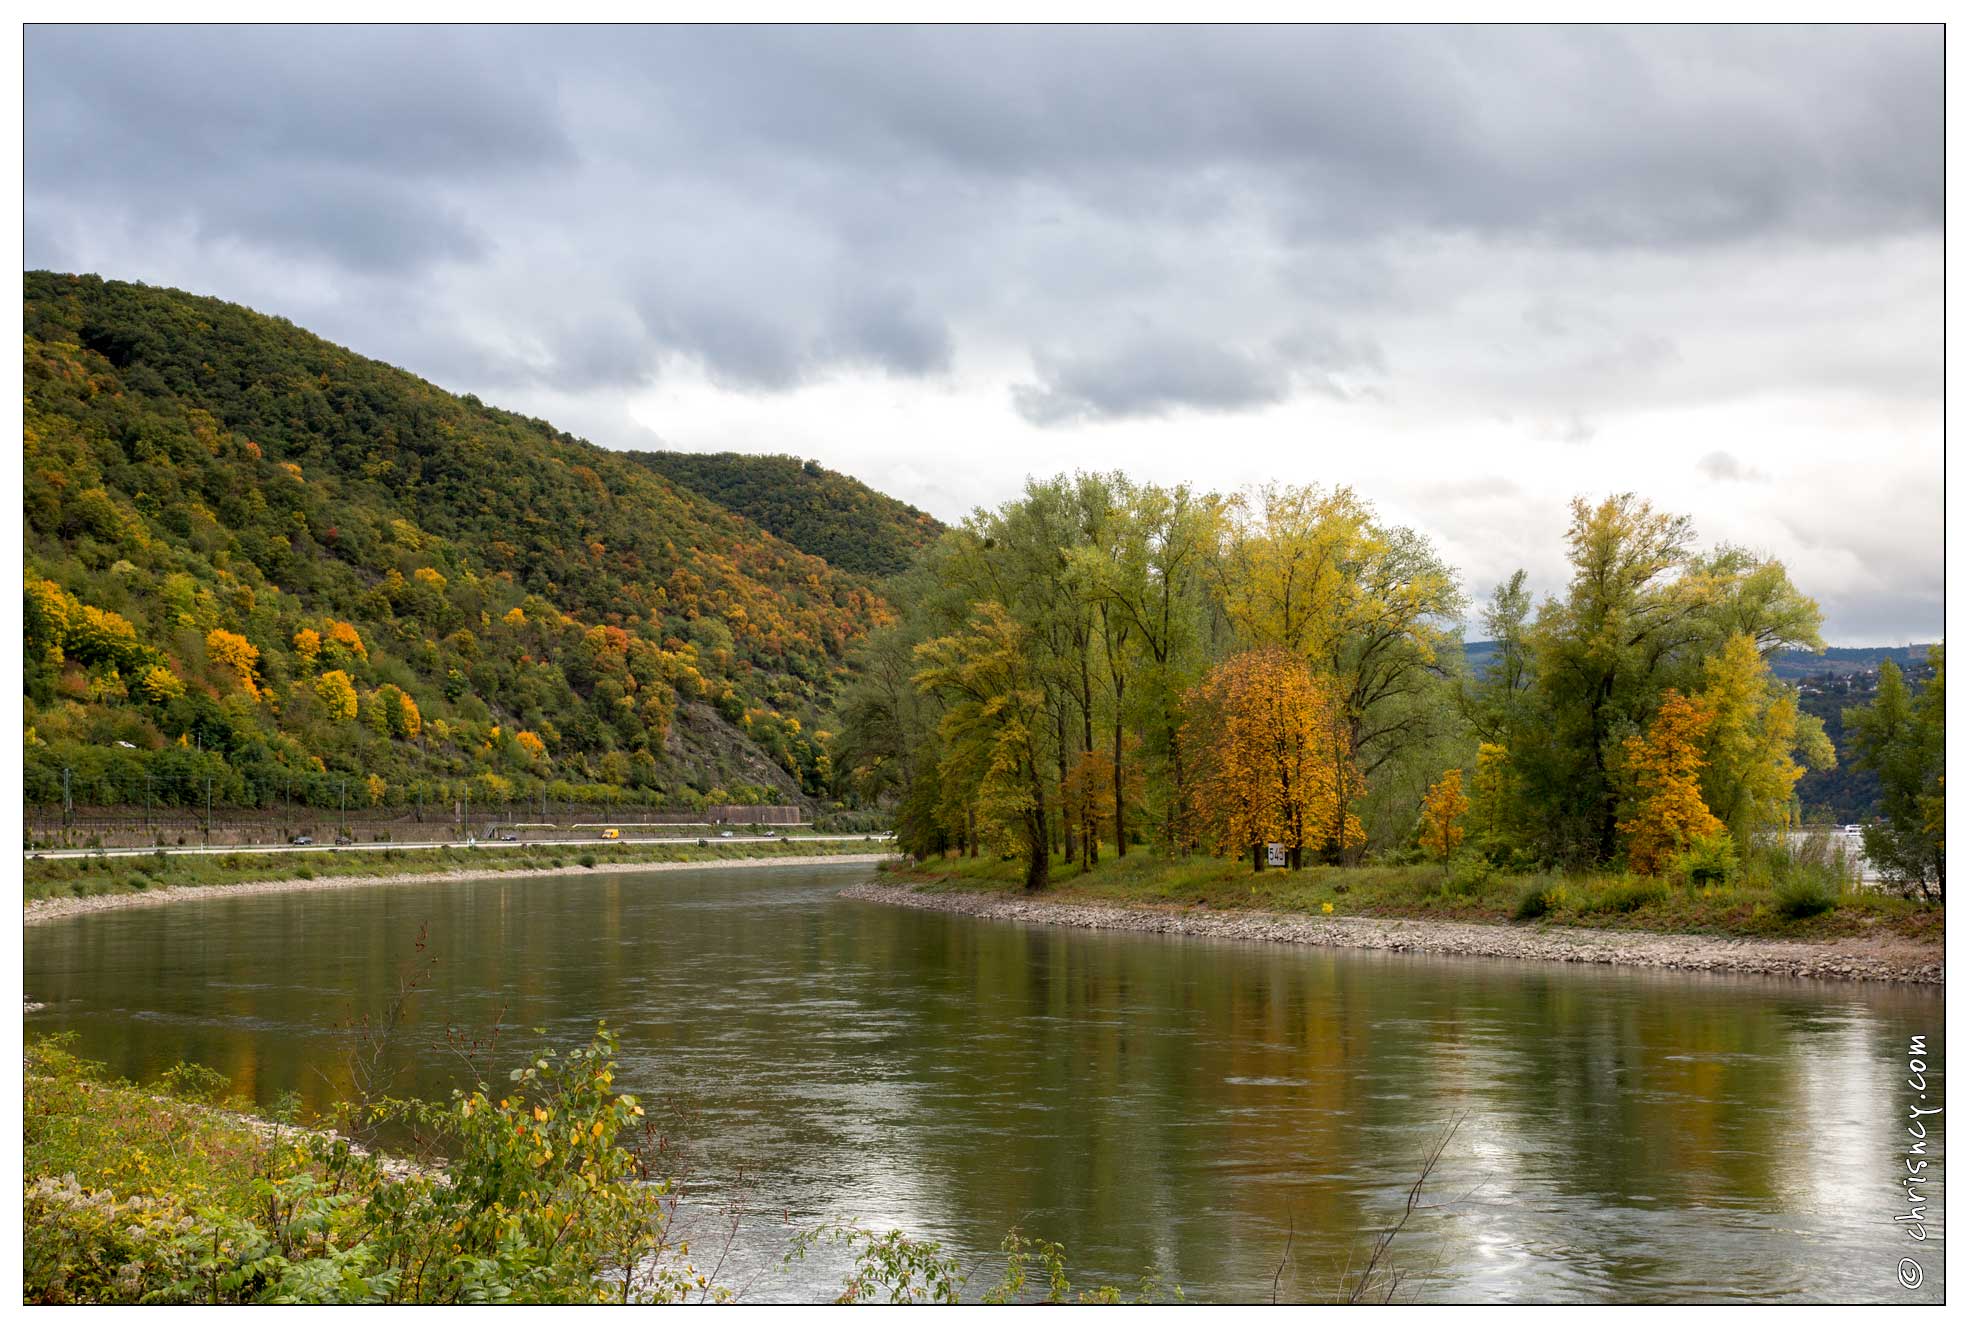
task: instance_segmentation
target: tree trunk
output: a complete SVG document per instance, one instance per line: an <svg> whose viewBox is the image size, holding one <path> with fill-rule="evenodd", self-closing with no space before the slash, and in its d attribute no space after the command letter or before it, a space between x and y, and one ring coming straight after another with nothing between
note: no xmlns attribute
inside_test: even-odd
<svg viewBox="0 0 1969 1329"><path fill-rule="evenodd" d="M1048 883L1050 864L1050 847L1043 776L1035 763L1031 768L1031 786L1033 804L1026 812L1024 819L1028 853L1028 862L1024 885L1027 892L1036 892L1044 889Z"/></svg>
<svg viewBox="0 0 1969 1329"><path fill-rule="evenodd" d="M1063 704L1056 713L1057 749L1056 761L1062 795L1060 819L1063 863L1071 864L1077 856L1076 832L1068 794L1068 753L1067 730Z"/></svg>
<svg viewBox="0 0 1969 1329"><path fill-rule="evenodd" d="M1170 846L1172 855L1187 856L1189 848L1185 810L1186 790L1179 729L1172 715L1168 725L1168 750L1172 761L1173 797L1170 814Z"/></svg>
<svg viewBox="0 0 1969 1329"><path fill-rule="evenodd" d="M1253 873L1261 873L1265 866L1265 847L1263 843L1254 842L1252 846Z"/></svg>
<svg viewBox="0 0 1969 1329"><path fill-rule="evenodd" d="M1080 660L1083 752L1092 755L1096 750L1094 742L1091 680L1084 643ZM1090 870L1098 861L1098 836L1095 829L1096 815L1093 805L1094 796L1092 789L1084 791L1082 815L1083 819L1084 845L1083 870Z"/></svg>
<svg viewBox="0 0 1969 1329"><path fill-rule="evenodd" d="M978 854L975 807L966 807L968 852L971 858L976 858Z"/></svg>
<svg viewBox="0 0 1969 1329"><path fill-rule="evenodd" d="M1114 810L1113 817L1116 852L1117 857L1125 856L1127 849L1124 818L1124 784L1122 760L1123 752L1123 727L1120 715L1120 694L1117 688L1117 713L1114 728L1114 754L1113 787Z"/></svg>

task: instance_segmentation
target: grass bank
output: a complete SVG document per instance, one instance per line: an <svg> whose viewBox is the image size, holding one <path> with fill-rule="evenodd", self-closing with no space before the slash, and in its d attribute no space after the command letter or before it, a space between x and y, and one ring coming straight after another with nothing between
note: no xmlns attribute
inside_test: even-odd
<svg viewBox="0 0 1969 1329"><path fill-rule="evenodd" d="M1942 906L1871 892L1801 893L1784 880L1775 886L1753 881L1699 885L1619 874L1513 874L1469 864L1323 866L1253 873L1248 863L1197 857L1169 861L1139 846L1123 857L1107 856L1089 873L1056 861L1045 898L1103 904L1261 911L1269 913L1523 925L1540 923L1599 929L1804 941L1890 936L1941 946L1945 932ZM887 879L911 883L919 891L1022 893L1023 863L981 856L884 867Z"/></svg>
<svg viewBox="0 0 1969 1329"><path fill-rule="evenodd" d="M617 843L513 849L349 847L299 853L158 854L25 859L23 887L27 902L142 893L170 889L359 878L460 874L483 875L651 864L742 862L879 852L884 846L876 840L791 840L770 842L645 845Z"/></svg>

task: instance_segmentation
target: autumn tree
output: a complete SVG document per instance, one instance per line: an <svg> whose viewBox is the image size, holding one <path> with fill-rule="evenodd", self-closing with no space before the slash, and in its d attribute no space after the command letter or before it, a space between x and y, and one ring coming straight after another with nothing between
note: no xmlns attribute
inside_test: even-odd
<svg viewBox="0 0 1969 1329"><path fill-rule="evenodd" d="M1029 632L999 603L982 604L964 630L916 646L917 685L940 694L946 707L939 726L949 768L962 773L966 785L974 787L980 827L1017 841L1026 855L1025 889L1042 890L1048 882L1050 862L1043 723L1046 716L1046 692L1030 649Z"/></svg>
<svg viewBox="0 0 1969 1329"><path fill-rule="evenodd" d="M1624 736L1647 729L1670 688L1688 697L1704 689L1703 660L1721 653L1731 635L1747 635L1762 656L1785 647L1820 648L1818 607L1792 587L1781 565L1728 547L1701 554L1688 518L1661 512L1631 494L1618 494L1595 505L1576 498L1566 539L1572 575L1565 593L1541 604L1525 636L1536 684L1506 709L1515 717L1506 736L1528 826L1537 828L1544 858L1577 862L1611 862L1618 847Z"/></svg>
<svg viewBox="0 0 1969 1329"><path fill-rule="evenodd" d="M1788 823L1794 787L1806 768L1829 769L1835 756L1818 718L1799 713L1793 688L1777 682L1749 633L1733 632L1720 652L1703 660L1704 687L1700 698L1714 716L1705 744L1702 789L1705 805L1729 828L1740 849L1747 849L1756 833Z"/></svg>
<svg viewBox="0 0 1969 1329"><path fill-rule="evenodd" d="M1657 875L1696 838L1710 836L1725 828L1703 801L1701 785L1704 766L1703 747L1717 714L1704 699L1687 697L1672 689L1664 697L1646 734L1629 736L1622 745L1625 768L1634 788L1633 811L1617 825L1626 841L1630 867L1643 875Z"/></svg>
<svg viewBox="0 0 1969 1329"><path fill-rule="evenodd" d="M1337 687L1344 760L1367 776L1454 724L1454 711L1430 703L1462 667L1457 626L1464 602L1453 573L1418 532L1381 523L1371 507L1347 487L1329 491L1316 486L1265 486L1232 500L1226 532L1214 564L1223 613L1246 643L1278 646L1305 659ZM1328 840L1337 849L1344 839L1337 830Z"/></svg>
<svg viewBox="0 0 1969 1329"><path fill-rule="evenodd" d="M1281 843L1295 869L1306 851L1320 852L1338 835L1343 847L1360 843L1365 834L1347 806L1354 786L1338 718L1340 700L1331 681L1315 678L1303 659L1277 646L1244 651L1213 668L1190 694L1182 738L1192 776L1192 816L1203 837L1221 854L1251 854L1255 870L1263 870L1267 843Z"/></svg>
<svg viewBox="0 0 1969 1329"><path fill-rule="evenodd" d="M377 690L377 700L386 732L396 738L415 738L420 734L422 727L421 715L414 699L396 685L386 684Z"/></svg>
<svg viewBox="0 0 1969 1329"><path fill-rule="evenodd" d="M1444 772L1440 780L1431 786L1423 801L1421 816L1420 843L1424 850L1447 864L1450 855L1463 841L1465 833L1460 820L1470 807L1470 800L1462 793L1462 769L1452 768Z"/></svg>
<svg viewBox="0 0 1969 1329"><path fill-rule="evenodd" d="M1186 851L1189 841L1183 825L1187 781L1179 737L1184 696L1203 670L1207 575L1222 527L1222 503L1213 495L1197 495L1184 485L1167 489L1114 476L1107 480L1115 502L1098 541L1071 551L1073 575L1081 594L1096 607L1112 693L1113 763L1117 806L1128 802L1121 792L1133 769L1123 754L1123 719L1133 717L1143 732L1142 748L1155 779L1143 782L1146 798L1160 810L1160 839L1166 852ZM1125 848L1125 829L1116 829L1117 849Z"/></svg>
<svg viewBox="0 0 1969 1329"><path fill-rule="evenodd" d="M314 693L322 702L329 717L335 721L344 722L355 719L358 711L358 694L349 675L340 669L324 671L314 682Z"/></svg>
<svg viewBox="0 0 1969 1329"><path fill-rule="evenodd" d="M244 636L222 629L215 629L206 635L205 643L208 660L250 696L258 696L255 675L259 660L259 651Z"/></svg>
<svg viewBox="0 0 1969 1329"><path fill-rule="evenodd" d="M162 665L150 665L142 671L136 686L137 694L154 704L164 704L185 696L187 691L184 682L168 668Z"/></svg>

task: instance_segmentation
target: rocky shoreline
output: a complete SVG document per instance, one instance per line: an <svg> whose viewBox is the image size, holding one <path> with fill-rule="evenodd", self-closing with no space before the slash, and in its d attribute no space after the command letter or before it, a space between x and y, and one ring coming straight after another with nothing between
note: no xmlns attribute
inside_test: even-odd
<svg viewBox="0 0 1969 1329"><path fill-rule="evenodd" d="M922 892L905 885L869 881L843 890L844 898L978 917L1081 928L1186 935L1395 952L1598 965L1622 965L1688 971L1826 980L1942 985L1944 968L1940 948L1895 937L1854 938L1828 942L1797 942L1533 925L1520 926L1429 920L1305 916L1254 911L1111 904L964 891Z"/></svg>
<svg viewBox="0 0 1969 1329"><path fill-rule="evenodd" d="M139 892L34 900L24 904L24 923L29 926L85 914L130 908L150 907L231 896L383 885L431 884L469 880L564 876L590 870L576 867L512 869L461 869L433 872L288 879L201 886L177 886ZM599 863L592 871L616 873L769 866L808 866L881 862L892 854L846 854L779 856L688 861Z"/></svg>

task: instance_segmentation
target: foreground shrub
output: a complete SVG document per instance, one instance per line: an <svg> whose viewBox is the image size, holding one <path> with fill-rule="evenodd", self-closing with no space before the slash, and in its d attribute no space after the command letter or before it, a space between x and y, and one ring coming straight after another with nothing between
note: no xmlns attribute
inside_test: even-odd
<svg viewBox="0 0 1969 1329"><path fill-rule="evenodd" d="M1695 888L1727 884L1738 875L1740 864L1733 837L1725 830L1708 835L1695 837L1685 851L1675 859L1672 870L1676 876Z"/></svg>
<svg viewBox="0 0 1969 1329"><path fill-rule="evenodd" d="M1778 882L1773 889L1774 910L1782 917L1789 919L1803 919L1828 912L1837 907L1839 900L1838 884L1817 873L1793 872Z"/></svg>
<svg viewBox="0 0 1969 1329"><path fill-rule="evenodd" d="M1553 907L1553 893L1543 882L1533 885L1522 894L1513 912L1513 918L1518 921L1530 921L1546 916Z"/></svg>
<svg viewBox="0 0 1969 1329"><path fill-rule="evenodd" d="M1450 859L1443 885L1443 893L1451 897L1466 898L1477 895L1494 874L1494 867L1486 858L1474 853L1460 853Z"/></svg>
<svg viewBox="0 0 1969 1329"><path fill-rule="evenodd" d="M1667 902L1670 892L1666 883L1658 879L1624 880L1608 887L1595 896L1586 908L1587 913L1630 913L1653 904Z"/></svg>

